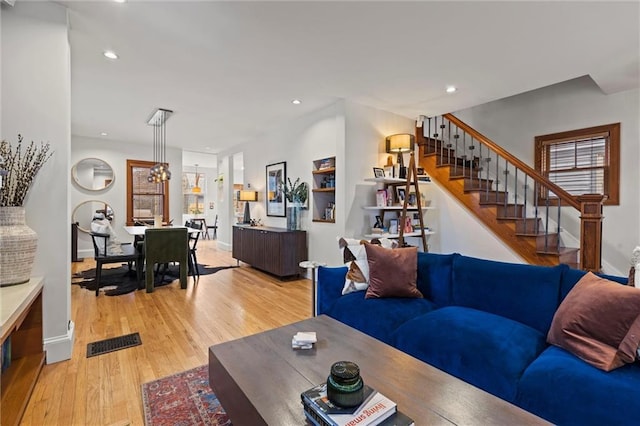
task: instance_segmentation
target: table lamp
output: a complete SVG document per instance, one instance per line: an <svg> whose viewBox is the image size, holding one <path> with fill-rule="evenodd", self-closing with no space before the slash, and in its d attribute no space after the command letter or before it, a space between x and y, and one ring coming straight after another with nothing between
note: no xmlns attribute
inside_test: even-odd
<svg viewBox="0 0 640 426"><path fill-rule="evenodd" d="M404 166L403 153L414 151L415 137L411 134L396 134L386 137L386 153L397 153L397 162L399 166L399 178L406 178L406 169Z"/></svg>
<svg viewBox="0 0 640 426"><path fill-rule="evenodd" d="M249 202L252 201L257 201L257 191L239 190L239 201L245 201L245 206L243 222L245 224L250 224L251 222Z"/></svg>

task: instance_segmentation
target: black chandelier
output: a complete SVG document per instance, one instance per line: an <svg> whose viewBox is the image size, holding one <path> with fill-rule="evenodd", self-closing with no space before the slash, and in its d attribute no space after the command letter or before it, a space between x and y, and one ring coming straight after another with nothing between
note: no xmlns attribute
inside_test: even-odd
<svg viewBox="0 0 640 426"><path fill-rule="evenodd" d="M150 168L150 173L148 177L148 182L160 183L171 179L171 173L169 169L169 165L166 160L166 121L174 111L158 108L152 115L147 122L149 125L154 127L153 140L153 150L154 166Z"/></svg>

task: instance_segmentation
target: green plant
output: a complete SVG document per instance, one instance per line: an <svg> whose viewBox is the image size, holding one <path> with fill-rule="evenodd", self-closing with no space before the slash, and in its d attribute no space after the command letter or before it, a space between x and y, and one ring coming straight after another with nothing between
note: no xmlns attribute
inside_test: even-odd
<svg viewBox="0 0 640 426"><path fill-rule="evenodd" d="M287 184L280 180L279 184L282 185L284 194L286 199L290 202L296 202L305 203L307 199L308 195L308 185L304 182L300 182L300 178L297 178L292 185L290 178L287 178Z"/></svg>
<svg viewBox="0 0 640 426"><path fill-rule="evenodd" d="M23 137L18 133L18 143L14 150L12 146L8 141L4 140L0 143L0 169L6 170L6 175L3 180L0 190L0 206L23 206L27 194L38 172L44 164L52 155L49 144L42 143L38 146L32 141L22 153L22 147Z"/></svg>

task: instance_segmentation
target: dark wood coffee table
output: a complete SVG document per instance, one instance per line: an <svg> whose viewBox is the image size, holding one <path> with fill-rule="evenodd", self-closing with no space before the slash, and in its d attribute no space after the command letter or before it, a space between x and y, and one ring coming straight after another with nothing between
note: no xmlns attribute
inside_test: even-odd
<svg viewBox="0 0 640 426"><path fill-rule="evenodd" d="M383 393L398 404L398 409L414 419L417 425L454 424L477 424L512 425L545 424L544 420L494 396L443 372L329 317L323 315L286 326L209 347L209 374L211 386L235 426L252 425L305 425L305 420L300 393L326 380L331 364L341 360L353 361L359 364L364 382ZM317 331L318 342L312 350L291 350L291 339L297 331Z"/></svg>

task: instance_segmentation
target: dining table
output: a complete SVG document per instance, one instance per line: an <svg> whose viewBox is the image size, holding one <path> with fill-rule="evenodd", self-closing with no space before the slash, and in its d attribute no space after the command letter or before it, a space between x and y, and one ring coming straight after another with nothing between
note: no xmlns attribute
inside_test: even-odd
<svg viewBox="0 0 640 426"><path fill-rule="evenodd" d="M153 229L153 226L124 226L125 231L129 234L135 237L143 237L145 233L146 229ZM199 229L181 226L172 226L170 227L162 227L165 228L172 228L170 229L179 228L186 228L188 233L201 232L203 230Z"/></svg>

